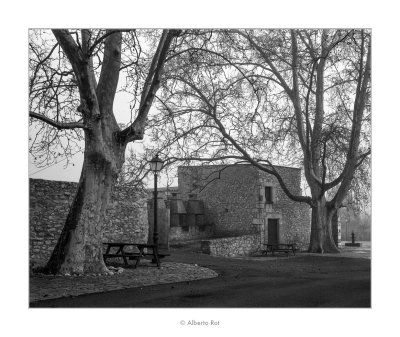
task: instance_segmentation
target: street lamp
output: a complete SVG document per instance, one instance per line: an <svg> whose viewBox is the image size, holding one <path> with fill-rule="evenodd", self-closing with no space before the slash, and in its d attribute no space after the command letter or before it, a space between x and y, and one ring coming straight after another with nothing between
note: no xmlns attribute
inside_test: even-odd
<svg viewBox="0 0 400 337"><path fill-rule="evenodd" d="M153 243L158 249L158 233L157 214L158 216L157 207L158 209L157 200L157 174L161 169L163 165L163 161L158 157L157 153L156 156L149 162L150 166L150 169L153 171L154 175L154 217L153 238Z"/></svg>

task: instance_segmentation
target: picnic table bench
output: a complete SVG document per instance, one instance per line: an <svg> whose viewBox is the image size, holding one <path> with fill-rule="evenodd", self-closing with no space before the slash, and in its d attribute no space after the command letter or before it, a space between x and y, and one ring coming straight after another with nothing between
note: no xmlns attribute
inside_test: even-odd
<svg viewBox="0 0 400 337"><path fill-rule="evenodd" d="M103 257L105 263L108 258L122 258L126 267L128 264L128 260L136 260L135 269L139 264L141 258L148 256L152 256L152 262L156 263L158 268L160 265L160 258L170 255L165 253L159 253L157 245L151 244L139 243L117 242L106 242L102 243L107 247ZM134 247L136 251L127 251L126 248L129 247Z"/></svg>
<svg viewBox="0 0 400 337"><path fill-rule="evenodd" d="M289 252L292 252L294 256L295 255L296 245L294 244L281 243L273 244L268 244L262 244L267 247L265 248L267 249L262 250L262 253L265 253L266 256L270 251L273 255L274 253L275 252L285 252L289 257Z"/></svg>

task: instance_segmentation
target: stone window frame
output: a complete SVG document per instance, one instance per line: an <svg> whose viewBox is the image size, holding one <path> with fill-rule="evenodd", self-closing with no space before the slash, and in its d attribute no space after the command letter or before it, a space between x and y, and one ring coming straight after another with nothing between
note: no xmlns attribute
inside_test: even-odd
<svg viewBox="0 0 400 337"><path fill-rule="evenodd" d="M261 201L266 205L271 205L276 204L277 200L276 195L276 188L275 184L268 182L264 183L263 183L260 189L260 199L263 199L259 201ZM267 187L271 188L271 202L267 202L266 198L265 193Z"/></svg>
<svg viewBox="0 0 400 337"><path fill-rule="evenodd" d="M273 204L274 203L273 200L273 187L271 186L264 186L264 195L265 203L269 204ZM267 190L269 190L269 198L267 198Z"/></svg>

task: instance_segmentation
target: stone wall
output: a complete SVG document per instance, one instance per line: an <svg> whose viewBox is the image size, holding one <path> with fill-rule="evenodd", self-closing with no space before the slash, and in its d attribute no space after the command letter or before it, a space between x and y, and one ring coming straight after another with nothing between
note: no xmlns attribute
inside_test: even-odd
<svg viewBox="0 0 400 337"><path fill-rule="evenodd" d="M268 242L268 219L279 219L279 242L283 243L296 242L301 249L305 249L308 245L311 226L310 221L309 206L303 203L294 202L287 197L275 177L252 166L253 165L242 165L218 166L211 165L207 166L183 166L178 169L179 190L183 199L187 199L189 195L195 193L199 200L203 200L205 207L206 222L214 226L215 236L220 237L240 236L250 234L260 234L262 242ZM283 178L290 191L294 194L301 195L301 169L277 166L276 168ZM272 195L271 200L267 200L265 188L270 188Z"/></svg>
<svg viewBox="0 0 400 337"><path fill-rule="evenodd" d="M30 179L30 258L35 261L47 261L51 254L56 244L64 224L71 203L75 194L77 187L77 183L55 181L36 179ZM148 234L147 201L147 194L138 190L133 190L128 187L116 187L111 199L107 213L103 236L103 241L120 241L147 242Z"/></svg>
<svg viewBox="0 0 400 337"><path fill-rule="evenodd" d="M168 203L162 196L157 198L157 224L158 242L160 249L169 249L170 224L170 211ZM154 195L153 198L147 200L147 204L149 227L149 232L148 243L153 244L154 216Z"/></svg>
<svg viewBox="0 0 400 337"><path fill-rule="evenodd" d="M261 250L261 239L260 235L254 234L252 235L247 235L235 237L218 238L214 239L206 240L201 241L201 249L203 253L208 254L214 256L229 257L240 256L248 256Z"/></svg>
<svg viewBox="0 0 400 337"><path fill-rule="evenodd" d="M275 177L263 171L258 171L261 190L266 186L272 186L274 197L274 203L270 205L265 204L263 200L260 201L258 206L259 208L258 217L262 219L261 224L263 224L262 237L264 243L268 241L267 232L268 234L267 226L269 218L275 219L279 219L279 242L284 243L296 243L299 249L304 250L308 248L310 236L311 226L310 208L308 204L293 201L283 191ZM301 170L296 168L282 167L277 167L278 171L284 180L287 187L294 195L301 195ZM262 192L260 192L260 199L262 199Z"/></svg>
<svg viewBox="0 0 400 337"><path fill-rule="evenodd" d="M212 237L214 233L213 230L213 225L208 223L205 215L204 202L200 200L197 200L197 196L193 194L189 195L189 199L184 201L180 198L179 193L173 193L171 197L167 201L170 207L170 240L172 244L174 242L203 239Z"/></svg>
<svg viewBox="0 0 400 337"><path fill-rule="evenodd" d="M206 225L202 226L190 226L184 227L178 226L170 227L170 234L169 238L171 243L174 243L182 241L196 240L210 237L214 234L213 231L213 227L210 225Z"/></svg>
<svg viewBox="0 0 400 337"><path fill-rule="evenodd" d="M256 170L252 170L250 166L246 165L227 166L218 166L188 166L179 167L178 172L179 189L182 199L188 199L190 194L197 193L197 198L204 201L205 211L205 222L210 225L214 226L214 232L217 237L230 236L236 236L256 233L259 229L253 225L253 211L256 205L258 196L258 178Z"/></svg>

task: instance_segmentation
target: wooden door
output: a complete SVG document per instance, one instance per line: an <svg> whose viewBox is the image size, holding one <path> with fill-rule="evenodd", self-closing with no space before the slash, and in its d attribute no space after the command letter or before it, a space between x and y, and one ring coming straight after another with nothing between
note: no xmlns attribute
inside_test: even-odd
<svg viewBox="0 0 400 337"><path fill-rule="evenodd" d="M279 220L277 219L268 219L268 244L277 244L279 243L278 228Z"/></svg>

